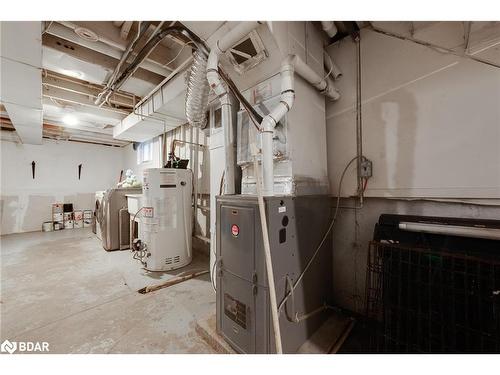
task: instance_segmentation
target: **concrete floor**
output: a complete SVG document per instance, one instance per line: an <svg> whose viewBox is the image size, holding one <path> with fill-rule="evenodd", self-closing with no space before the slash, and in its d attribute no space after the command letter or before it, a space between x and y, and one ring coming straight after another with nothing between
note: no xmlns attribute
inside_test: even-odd
<svg viewBox="0 0 500 375"><path fill-rule="evenodd" d="M154 284L187 270L200 270L208 268L208 257L198 253L190 266L167 273L150 273L142 269L139 263L133 259L130 250L107 252L103 250L99 241L89 229L75 229L46 233L38 232L1 236L1 321L0 342L6 339L13 341L49 341L51 353L211 353L215 352L195 333L194 326L197 319L215 311L215 294L211 287L209 274L143 296L136 291L147 285Z"/></svg>

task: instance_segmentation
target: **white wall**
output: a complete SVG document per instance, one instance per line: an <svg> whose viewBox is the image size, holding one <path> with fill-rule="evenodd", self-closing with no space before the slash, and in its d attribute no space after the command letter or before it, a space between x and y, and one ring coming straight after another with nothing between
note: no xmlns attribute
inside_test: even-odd
<svg viewBox="0 0 500 375"><path fill-rule="evenodd" d="M63 141L58 142L44 139L42 145L35 145L19 144L7 141L1 141L0 146L1 150L1 234L41 230L42 223L51 219L51 204L58 202L74 203L74 209L93 209L95 191L111 188L118 182L120 172L123 167L122 148ZM35 179L32 179L31 161L36 161ZM78 164L82 164L81 180L78 179Z"/></svg>
<svg viewBox="0 0 500 375"><path fill-rule="evenodd" d="M153 159L149 162L145 162L137 165L137 151L133 149L132 143L127 146L123 147L123 164L124 174L127 169L131 169L137 177L139 181L142 181L142 177L144 169L151 168L157 168L161 167L161 137L154 137L153 140L153 149L152 153Z"/></svg>
<svg viewBox="0 0 500 375"><path fill-rule="evenodd" d="M364 154L374 162L374 176L368 183L367 196L384 197L500 198L500 69L468 59L442 53L421 45L364 29L361 34L362 42L362 86ZM345 75L336 83L343 96L338 102L327 104L327 130L329 171L332 193L337 194L337 186L341 172L347 163L355 154L355 85L356 53L354 44L349 37L329 47L328 51ZM346 176L342 192L343 196L352 195L355 190L355 167Z"/></svg>
<svg viewBox="0 0 500 375"><path fill-rule="evenodd" d="M500 69L449 54L444 54L418 44L362 29L362 82L364 155L373 161L373 177L369 180L363 209L341 209L334 229L333 248L334 297L336 305L362 313L365 294L365 279L368 244L372 237L375 224L382 213L450 217L500 219L500 84ZM327 134L329 175L332 194L337 195L338 182L342 171L349 160L356 155L355 129L356 53L352 39L346 38L339 43L331 46L328 51L345 75L336 83L343 97L337 102L327 104ZM353 196L356 190L355 165L346 176L342 189L342 196ZM351 199L342 201L342 206L352 207L359 204ZM433 198L444 198L442 202L418 200L414 197ZM409 197L415 200L386 199L382 197Z"/></svg>
<svg viewBox="0 0 500 375"><path fill-rule="evenodd" d="M51 204L58 202L74 203L74 209L94 209L95 191L116 187L121 170L131 169L141 181L143 169L161 167L162 137L154 137L153 142L153 160L137 165L137 152L133 150L132 144L122 148L63 141L58 142L44 139L42 145L27 145L1 140L1 200L0 204L1 226L1 234L6 234L41 230L42 222L51 220ZM204 237L210 237L209 228L210 215L208 210L210 189L209 168L209 149L199 148L198 154L199 166L197 173L200 195L196 224L196 233ZM203 144L208 142L203 131L199 131L198 140L194 135L194 130L184 126L167 133L167 154L173 138ZM190 160L189 168L193 168L193 163L196 147L188 144L179 144L176 149L176 155ZM31 161L36 161L35 180L31 179ZM81 180L78 180L78 164L83 164Z"/></svg>

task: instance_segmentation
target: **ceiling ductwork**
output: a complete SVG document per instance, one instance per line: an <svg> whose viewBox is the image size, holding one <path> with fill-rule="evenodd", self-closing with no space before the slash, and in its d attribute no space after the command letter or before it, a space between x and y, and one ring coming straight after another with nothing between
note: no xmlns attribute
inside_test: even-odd
<svg viewBox="0 0 500 375"><path fill-rule="evenodd" d="M92 40L93 35L98 35L89 29L80 27L72 23L66 22L62 24L55 22L47 29L47 34L49 34L76 44L100 53L118 60L121 59L123 53L126 49L126 46L118 44L105 38L98 38L96 41ZM172 70L168 68L164 67L160 64L150 59L146 59L145 61L141 62L140 67L151 72L164 76L168 76ZM84 32L77 33L76 30L83 30Z"/></svg>
<svg viewBox="0 0 500 375"><path fill-rule="evenodd" d="M117 139L139 142L145 141L183 124L187 122L184 109L186 92L185 73L181 73L173 78L158 86L152 93L136 106L135 110L124 119L117 125L113 128L113 136ZM180 66L185 69L187 64Z"/></svg>

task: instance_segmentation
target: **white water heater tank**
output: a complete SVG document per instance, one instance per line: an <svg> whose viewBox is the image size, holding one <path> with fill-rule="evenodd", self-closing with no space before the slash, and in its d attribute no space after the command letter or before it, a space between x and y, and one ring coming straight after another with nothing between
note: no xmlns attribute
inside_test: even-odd
<svg viewBox="0 0 500 375"><path fill-rule="evenodd" d="M192 172L188 169L158 168L144 169L143 176L143 205L141 219L141 240L147 248L147 255L145 259L145 268L150 271L166 271L182 267L190 263L192 259L192 211L191 207L192 187Z"/></svg>

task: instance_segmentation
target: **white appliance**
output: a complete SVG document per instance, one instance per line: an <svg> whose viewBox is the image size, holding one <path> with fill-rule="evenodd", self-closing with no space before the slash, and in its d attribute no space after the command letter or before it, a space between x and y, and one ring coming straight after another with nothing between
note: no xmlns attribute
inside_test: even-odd
<svg viewBox="0 0 500 375"><path fill-rule="evenodd" d="M188 169L158 168L152 168L144 170L143 177L143 190L140 232L144 256L140 258L148 271L166 271L182 267L190 263L192 259L192 172Z"/></svg>
<svg viewBox="0 0 500 375"><path fill-rule="evenodd" d="M102 205L104 196L105 195L105 191L96 191L95 196L94 218L92 229L95 234L96 234L97 238L101 240L102 239L100 225L99 223L101 219L100 216L100 209Z"/></svg>

